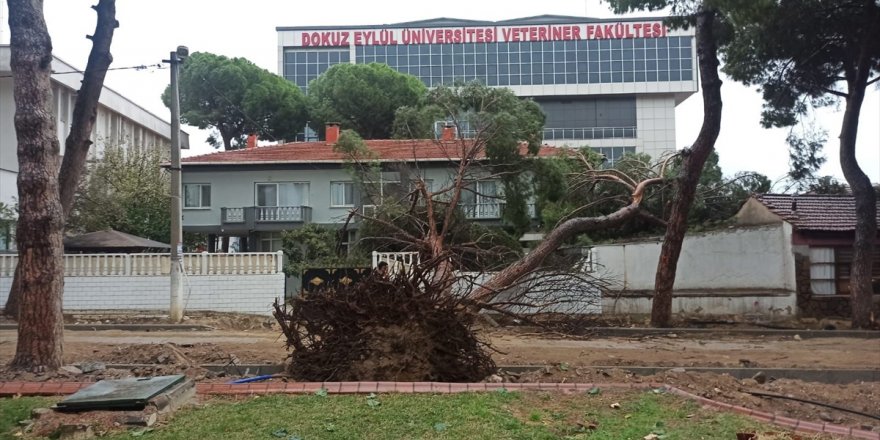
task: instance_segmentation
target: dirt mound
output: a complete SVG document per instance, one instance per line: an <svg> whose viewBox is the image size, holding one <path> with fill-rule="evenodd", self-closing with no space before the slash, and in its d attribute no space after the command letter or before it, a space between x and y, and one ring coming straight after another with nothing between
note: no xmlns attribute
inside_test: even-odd
<svg viewBox="0 0 880 440"><path fill-rule="evenodd" d="M144 364L190 366L233 362L238 363L237 357L228 353L216 344L209 343L183 344L165 343L163 344L131 344L119 346L108 352L100 354L98 360L106 363L117 364Z"/></svg>
<svg viewBox="0 0 880 440"><path fill-rule="evenodd" d="M473 329L474 315L464 310L455 298L432 289L416 276L409 278L401 276L391 280L376 277L331 290L303 294L284 307L276 304L276 316L292 352L289 357L288 372L297 379L311 381L440 381L455 382L478 381L495 371L495 364Z"/></svg>

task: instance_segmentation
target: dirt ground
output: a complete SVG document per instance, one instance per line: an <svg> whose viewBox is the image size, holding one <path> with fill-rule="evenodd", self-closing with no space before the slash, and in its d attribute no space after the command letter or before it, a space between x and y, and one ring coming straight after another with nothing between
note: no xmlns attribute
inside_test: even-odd
<svg viewBox="0 0 880 440"><path fill-rule="evenodd" d="M642 366L800 368L880 368L880 339L824 338L796 340L792 337L766 337L722 336L693 338L675 335L636 337L582 337L574 338L533 333L523 334L515 330L499 329L484 334L498 352L493 356L499 365L541 365L565 363L575 366ZM180 331L138 332L117 330L97 331L66 331L64 340L65 362L69 364L90 361L133 364L171 364L175 359L167 354L164 344L173 343L194 363L224 364L229 362L251 364L279 364L287 355L283 340L277 331L261 328L248 330ZM7 363L14 354L16 331L0 329L0 364Z"/></svg>
<svg viewBox="0 0 880 440"><path fill-rule="evenodd" d="M745 392L757 390L825 402L880 416L880 382L833 385L781 379L760 384L751 379L739 380L729 376L686 372L667 372L647 377L636 376L616 367L637 366L694 367L824 368L880 369L880 339L834 338L801 339L790 336L735 336L719 334L709 337L687 337L677 334L643 337L569 337L555 333L503 327L484 332L484 336L498 352L493 356L499 365L550 365L546 369L518 376L504 376L506 381L575 382L663 382L712 399L818 422L824 421L880 430L880 421L818 406L779 399L759 398ZM100 362L107 364L150 364L133 370L104 370L91 373L63 372L51 377L0 371L0 380L96 380L115 377L156 375L184 372L198 381L229 381L229 377L198 368L199 364L280 364L288 354L276 325L262 317L212 316L189 322L214 327L211 331L66 331L64 344L65 363ZM15 330L0 330L0 365L9 363L14 353L16 336ZM71 321L81 323L120 322L116 319L81 317ZM160 322L145 318L139 322Z"/></svg>

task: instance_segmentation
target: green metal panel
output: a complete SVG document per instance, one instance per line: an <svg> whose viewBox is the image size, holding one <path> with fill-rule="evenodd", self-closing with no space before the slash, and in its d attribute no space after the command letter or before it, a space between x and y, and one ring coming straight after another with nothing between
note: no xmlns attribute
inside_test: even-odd
<svg viewBox="0 0 880 440"><path fill-rule="evenodd" d="M184 375L165 376L138 378L130 378L114 380L103 380L79 391L58 403L56 407L60 410L82 410L136 408L143 408L150 399L186 379Z"/></svg>

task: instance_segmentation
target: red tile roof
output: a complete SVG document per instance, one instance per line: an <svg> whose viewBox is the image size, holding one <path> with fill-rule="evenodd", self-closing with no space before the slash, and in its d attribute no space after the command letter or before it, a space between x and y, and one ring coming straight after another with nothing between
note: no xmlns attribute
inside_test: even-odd
<svg viewBox="0 0 880 440"><path fill-rule="evenodd" d="M334 151L333 146L323 142L297 142L279 145L220 152L185 158L181 161L185 165L235 165L301 163L344 163L344 155ZM423 162L457 160L461 157L462 150L468 146L456 141L416 140L364 140L367 147L375 153L380 161L394 162L411 161ZM539 152L538 157L547 157L556 155L562 148L543 145ZM527 148L524 143L521 147L521 154L526 154ZM478 156L481 160L486 155L482 154Z"/></svg>
<svg viewBox="0 0 880 440"><path fill-rule="evenodd" d="M855 205L854 197L849 195L813 195L760 194L753 196L763 205L789 223L796 229L802 230L825 231L854 231L856 222ZM878 212L878 221L880 221L880 212Z"/></svg>

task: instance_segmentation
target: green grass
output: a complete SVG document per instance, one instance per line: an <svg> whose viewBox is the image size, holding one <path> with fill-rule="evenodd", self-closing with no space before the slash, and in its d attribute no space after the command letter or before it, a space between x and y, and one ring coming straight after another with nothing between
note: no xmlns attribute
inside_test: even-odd
<svg viewBox="0 0 880 440"><path fill-rule="evenodd" d="M380 395L372 398L363 395L329 396L264 396L242 400L214 399L199 407L180 410L170 422L138 437L145 439L260 439L264 440L367 439L570 439L608 440L640 439L653 432L664 440L735 439L735 433L757 429L761 432L779 431L735 415L702 409L690 402L671 395L646 392L609 392L598 395L563 395L555 393L475 393L448 395ZM6 429L28 414L31 407L40 406L40 402L30 403L25 399L7 400L0 401ZM132 432L121 432L107 439L132 439ZM613 402L620 402L620 409L609 408Z"/></svg>
<svg viewBox="0 0 880 440"><path fill-rule="evenodd" d="M0 439L9 439L16 438L12 435L14 429L19 426L18 422L29 418L32 409L50 405L49 399L34 397L24 397L15 399L8 398L0 399Z"/></svg>

